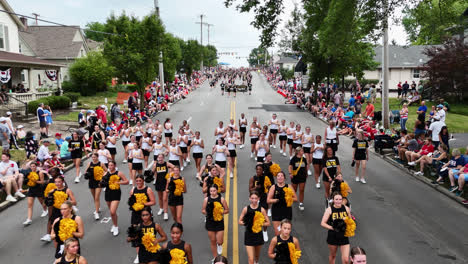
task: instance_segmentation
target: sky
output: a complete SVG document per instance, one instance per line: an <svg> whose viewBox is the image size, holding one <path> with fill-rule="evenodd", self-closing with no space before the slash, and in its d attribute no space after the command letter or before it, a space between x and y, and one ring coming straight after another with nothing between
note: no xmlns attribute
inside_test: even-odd
<svg viewBox="0 0 468 264"><path fill-rule="evenodd" d="M195 23L200 21L200 14L204 15L203 22L214 24L210 28L210 44L214 45L219 52L236 53L228 56L224 55L219 57L218 61L228 63L236 67L248 65L246 58L252 49L259 45L259 31L249 24L253 18L253 14L238 13L234 7L228 8L224 7L224 0L159 0L160 14L167 31L186 40L191 39L200 40L200 25ZM79 25L83 27L89 22L105 22L106 18L113 12L117 15L124 11L128 14L143 17L153 10L155 5L154 0L40 0L7 0L10 5L16 13L31 16L33 12L39 14L42 19L69 25ZM402 45L406 43L406 34L401 26L391 25L390 30L390 40L395 39L397 43ZM286 21L294 6L294 0L284 0L286 8L281 20ZM206 25L203 29L203 43L207 45L207 28ZM30 25L35 22L29 20ZM274 48L269 50L275 52Z"/></svg>

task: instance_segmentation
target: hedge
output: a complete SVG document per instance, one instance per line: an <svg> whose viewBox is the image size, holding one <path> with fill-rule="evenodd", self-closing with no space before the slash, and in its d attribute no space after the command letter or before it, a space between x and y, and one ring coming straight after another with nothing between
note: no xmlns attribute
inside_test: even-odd
<svg viewBox="0 0 468 264"><path fill-rule="evenodd" d="M58 109L65 109L70 107L71 101L69 97L65 96L51 96L47 97L41 98L37 100L31 101L28 104L28 112L34 114L36 114L37 109L40 103L44 103L44 105L49 105L53 110Z"/></svg>
<svg viewBox="0 0 468 264"><path fill-rule="evenodd" d="M80 93L76 92L68 92L63 94L63 96L69 97L68 98L72 101L70 102L78 102L78 98L82 95Z"/></svg>

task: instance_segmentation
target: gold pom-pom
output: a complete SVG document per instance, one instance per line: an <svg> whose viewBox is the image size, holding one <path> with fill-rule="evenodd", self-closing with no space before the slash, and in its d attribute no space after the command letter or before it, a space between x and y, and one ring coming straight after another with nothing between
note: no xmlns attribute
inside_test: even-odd
<svg viewBox="0 0 468 264"><path fill-rule="evenodd" d="M44 197L47 197L52 190L57 189L56 185L54 184L56 183L49 183L46 187L44 193Z"/></svg>
<svg viewBox="0 0 468 264"><path fill-rule="evenodd" d="M223 218L224 209L221 203L216 201L213 205L214 205L213 210L213 217L214 221L221 221Z"/></svg>
<svg viewBox="0 0 468 264"><path fill-rule="evenodd" d="M172 171L171 173L167 173L165 176L165 178L166 180L173 176L173 175Z"/></svg>
<svg viewBox="0 0 468 264"><path fill-rule="evenodd" d="M223 186L222 182L220 178L215 176L214 178L213 176L213 183L217 185L218 187L218 192L221 192L221 190Z"/></svg>
<svg viewBox="0 0 468 264"><path fill-rule="evenodd" d="M292 242L288 242L288 247L290 255L290 259L292 264L298 264L298 260L301 256L301 252L300 250L296 250L295 244Z"/></svg>
<svg viewBox="0 0 468 264"><path fill-rule="evenodd" d="M143 245L145 246L145 248L148 252L155 253L160 249L160 245L158 243L154 244L155 238L155 234L150 232L144 234L141 240Z"/></svg>
<svg viewBox="0 0 468 264"><path fill-rule="evenodd" d="M348 184L346 182L342 182L340 185L340 188L342 197L347 197L349 193L349 189L350 189Z"/></svg>
<svg viewBox="0 0 468 264"><path fill-rule="evenodd" d="M274 165L273 163L270 167L270 169L269 169L271 174L272 174L275 178L280 171L281 171L281 166L280 168L279 164L275 163Z"/></svg>
<svg viewBox="0 0 468 264"><path fill-rule="evenodd" d="M97 166L93 168L93 172L94 178L96 181L101 181L101 180L104 175L104 171L102 167L101 166Z"/></svg>
<svg viewBox="0 0 468 264"><path fill-rule="evenodd" d="M261 231L262 231L263 224L265 220L264 216L261 212L257 211L255 211L254 220L253 218L252 232L254 233L258 233Z"/></svg>
<svg viewBox="0 0 468 264"><path fill-rule="evenodd" d="M64 241L68 239L69 238L73 237L73 233L76 232L78 226L76 222L72 219L68 218L64 218L60 220L59 229L58 235L61 241Z"/></svg>
<svg viewBox="0 0 468 264"><path fill-rule="evenodd" d="M134 210L135 211L139 211L143 209L145 205L143 205L147 202L147 198L145 193L134 193L135 198L136 202L132 205L132 207Z"/></svg>
<svg viewBox="0 0 468 264"><path fill-rule="evenodd" d="M353 237L355 235L356 225L355 221L350 217L346 217L343 219L346 225L346 230L344 236L347 237Z"/></svg>
<svg viewBox="0 0 468 264"><path fill-rule="evenodd" d="M35 172L30 172L27 178L28 178L28 183L26 184L30 187L33 187L37 185L37 181L39 180L39 175Z"/></svg>
<svg viewBox="0 0 468 264"><path fill-rule="evenodd" d="M63 191L62 191L56 190L53 195L54 197L54 202L53 206L58 209L60 209L62 204L68 199L68 195Z"/></svg>
<svg viewBox="0 0 468 264"><path fill-rule="evenodd" d="M177 196L181 196L183 191L184 191L184 183L182 179L177 179L173 181L175 185L174 195Z"/></svg>
<svg viewBox="0 0 468 264"><path fill-rule="evenodd" d="M170 251L171 259L169 263L172 264L186 264L188 263L185 256L185 252L182 250L175 248L171 250Z"/></svg>
<svg viewBox="0 0 468 264"><path fill-rule="evenodd" d="M116 190L120 189L120 177L117 175L112 175L111 177L110 175L109 182L109 188L112 190Z"/></svg>
<svg viewBox="0 0 468 264"><path fill-rule="evenodd" d="M289 187L287 187L283 189L284 191L284 196L286 203L287 207L291 207L293 203L293 197L294 191Z"/></svg>
<svg viewBox="0 0 468 264"><path fill-rule="evenodd" d="M264 183L264 192L267 193L268 193L269 189L270 188L272 184L269 178L270 177L265 176Z"/></svg>

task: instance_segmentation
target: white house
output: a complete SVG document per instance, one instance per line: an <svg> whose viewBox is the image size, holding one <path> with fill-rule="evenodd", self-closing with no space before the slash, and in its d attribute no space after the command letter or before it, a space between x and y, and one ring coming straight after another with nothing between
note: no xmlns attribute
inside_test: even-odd
<svg viewBox="0 0 468 264"><path fill-rule="evenodd" d="M285 56L285 57L278 58L280 59L276 61L275 60L274 64L279 66L280 68L284 68L290 70L294 69L299 60L294 58Z"/></svg>

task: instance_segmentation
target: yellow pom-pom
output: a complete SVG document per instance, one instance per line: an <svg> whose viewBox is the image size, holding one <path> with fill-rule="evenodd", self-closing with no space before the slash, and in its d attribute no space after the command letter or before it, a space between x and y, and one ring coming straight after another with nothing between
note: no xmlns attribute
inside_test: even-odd
<svg viewBox="0 0 468 264"><path fill-rule="evenodd" d="M177 179L173 181L175 185L174 195L179 196L181 196L184 190L184 183L182 179Z"/></svg>
<svg viewBox="0 0 468 264"><path fill-rule="evenodd" d="M46 187L44 193L44 197L47 197L52 190L57 189L56 185L54 184L56 183L49 183Z"/></svg>
<svg viewBox="0 0 468 264"><path fill-rule="evenodd" d="M301 256L301 252L300 250L296 250L295 244L292 242L288 242L288 246L290 255L290 259L292 264L298 264L298 260Z"/></svg>
<svg viewBox="0 0 468 264"><path fill-rule="evenodd" d="M280 168L279 164L274 163L276 164L271 165L269 171L270 169L270 172L275 178L280 171L281 171L281 166Z"/></svg>
<svg viewBox="0 0 468 264"><path fill-rule="evenodd" d="M267 193L268 193L269 189L270 188L272 184L269 178L270 177L265 176L264 183L264 192Z"/></svg>
<svg viewBox="0 0 468 264"><path fill-rule="evenodd" d="M214 221L221 221L223 219L223 215L224 209L221 203L216 201L215 203L214 201L213 213L213 217Z"/></svg>
<svg viewBox="0 0 468 264"><path fill-rule="evenodd" d="M28 183L26 184L30 187L33 187L37 185L37 181L39 180L39 175L35 172L30 172L27 178L28 178Z"/></svg>
<svg viewBox="0 0 468 264"><path fill-rule="evenodd" d="M289 187L287 187L283 189L284 191L284 196L286 203L287 207L291 207L293 203L293 197L294 191Z"/></svg>
<svg viewBox="0 0 468 264"><path fill-rule="evenodd" d="M167 173L165 177L166 180L173 176L173 175L172 171L171 173Z"/></svg>
<svg viewBox="0 0 468 264"><path fill-rule="evenodd" d="M171 259L169 263L172 264L186 264L188 263L185 256L185 252L182 250L175 248L171 250L170 251Z"/></svg>
<svg viewBox="0 0 468 264"><path fill-rule="evenodd" d="M143 245L145 246L145 248L148 252L155 253L160 249L160 245L158 243L154 244L155 238L155 234L149 232L144 234L141 240Z"/></svg>
<svg viewBox="0 0 468 264"><path fill-rule="evenodd" d="M222 182L220 178L215 176L214 178L213 176L213 183L217 185L218 187L218 192L221 192L221 190L223 186Z"/></svg>
<svg viewBox="0 0 468 264"><path fill-rule="evenodd" d="M59 229L58 235L61 241L64 241L68 239L69 238L73 237L73 233L76 232L78 224L72 219L68 218L64 218L60 220Z"/></svg>
<svg viewBox="0 0 468 264"><path fill-rule="evenodd" d="M62 204L68 199L68 195L63 191L57 191L59 190L55 191L53 195L54 197L54 202L53 206L57 209L60 209Z"/></svg>
<svg viewBox="0 0 468 264"><path fill-rule="evenodd" d="M101 166L97 166L93 168L93 172L94 178L96 181L101 181L101 180L104 175L104 171L102 167Z"/></svg>
<svg viewBox="0 0 468 264"><path fill-rule="evenodd" d="M254 233L258 233L261 231L262 231L263 224L265 220L264 216L261 212L257 211L255 211L254 220L253 218L252 232Z"/></svg>
<svg viewBox="0 0 468 264"><path fill-rule="evenodd" d="M134 193L135 198L136 202L132 205L132 207L134 210L135 211L139 211L143 209L145 205L143 205L147 202L147 198L145 193Z"/></svg>
<svg viewBox="0 0 468 264"><path fill-rule="evenodd" d="M356 225L354 220L350 217L346 217L343 219L346 225L346 230L344 236L347 237L353 237L355 235Z"/></svg>
<svg viewBox="0 0 468 264"><path fill-rule="evenodd" d="M349 186L346 182L342 182L340 185L340 188L342 197L347 197L349 193L348 190L349 192Z"/></svg>
<svg viewBox="0 0 468 264"><path fill-rule="evenodd" d="M109 182L109 188L112 190L116 190L120 189L120 177L117 175L112 175L111 177L110 175Z"/></svg>

